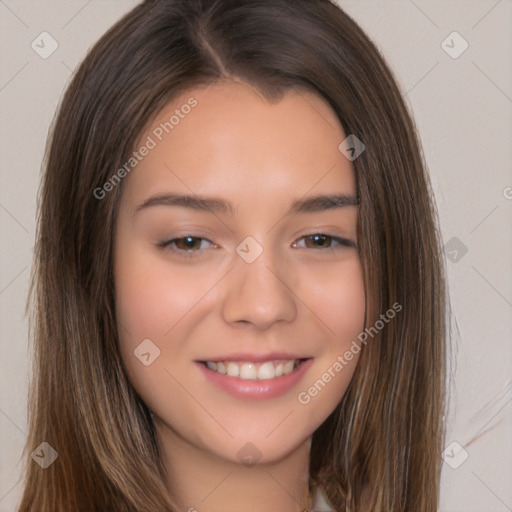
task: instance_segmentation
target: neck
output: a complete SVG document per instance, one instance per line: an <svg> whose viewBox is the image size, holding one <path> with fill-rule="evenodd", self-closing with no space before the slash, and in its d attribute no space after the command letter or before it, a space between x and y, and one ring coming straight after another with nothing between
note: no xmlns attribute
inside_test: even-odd
<svg viewBox="0 0 512 512"><path fill-rule="evenodd" d="M167 477L167 489L180 510L191 512L238 512L242 510L249 512L303 512L308 505L308 489L309 462L311 439L309 439L289 454L280 460L248 466L236 461L220 457L210 451L206 451L182 438L174 431L160 424L157 428L157 434Z"/></svg>

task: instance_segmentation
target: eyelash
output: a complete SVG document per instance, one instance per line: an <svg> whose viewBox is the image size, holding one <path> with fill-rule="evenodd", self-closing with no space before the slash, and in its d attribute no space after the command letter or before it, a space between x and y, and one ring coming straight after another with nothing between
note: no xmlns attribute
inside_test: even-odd
<svg viewBox="0 0 512 512"><path fill-rule="evenodd" d="M196 253L203 252L199 250L184 250L173 248L170 246L177 241L186 239L188 238L196 240L205 240L212 243L210 240L202 237L190 235L186 235L184 236L162 241L157 244L158 248L166 249L179 256L185 258L194 258L198 256ZM321 236L326 237L338 243L338 248L356 247L355 243L347 239L323 233L313 233L311 234L302 235L299 239L300 240L317 236ZM335 247L320 248L320 247L316 250L334 252L338 249Z"/></svg>

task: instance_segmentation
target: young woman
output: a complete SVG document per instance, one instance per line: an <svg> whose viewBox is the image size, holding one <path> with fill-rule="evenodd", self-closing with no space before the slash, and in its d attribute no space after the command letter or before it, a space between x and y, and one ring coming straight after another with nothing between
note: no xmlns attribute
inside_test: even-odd
<svg viewBox="0 0 512 512"><path fill-rule="evenodd" d="M49 143L40 199L35 263L31 291L35 361L29 404L29 435L25 451L26 479L19 512L98 511L297 512L319 510L362 512L437 511L441 454L444 445L446 294L436 210L416 131L388 65L361 28L335 4L325 0L164 0L142 2L112 27L88 53L64 95Z"/></svg>

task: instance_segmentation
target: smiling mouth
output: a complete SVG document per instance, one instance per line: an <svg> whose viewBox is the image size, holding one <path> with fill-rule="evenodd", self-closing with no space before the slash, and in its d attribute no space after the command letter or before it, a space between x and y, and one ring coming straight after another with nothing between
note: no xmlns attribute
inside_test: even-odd
<svg viewBox="0 0 512 512"><path fill-rule="evenodd" d="M199 361L210 370L219 374L243 380L268 380L286 376L294 371L304 362L311 358L302 358L304 359L282 360L277 360L260 362L240 361Z"/></svg>

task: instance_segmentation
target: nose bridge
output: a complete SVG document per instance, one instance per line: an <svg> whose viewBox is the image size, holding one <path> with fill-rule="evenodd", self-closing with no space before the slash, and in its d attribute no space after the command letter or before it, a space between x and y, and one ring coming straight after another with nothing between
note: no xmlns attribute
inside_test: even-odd
<svg viewBox="0 0 512 512"><path fill-rule="evenodd" d="M294 294L286 285L291 269L278 259L279 257L269 244L265 247L253 238L249 236L237 246L233 270L229 275L228 286L224 300L223 311L224 317L227 322L246 322L254 324L257 328L267 328L272 324L280 321L291 322L295 318L297 306Z"/></svg>

